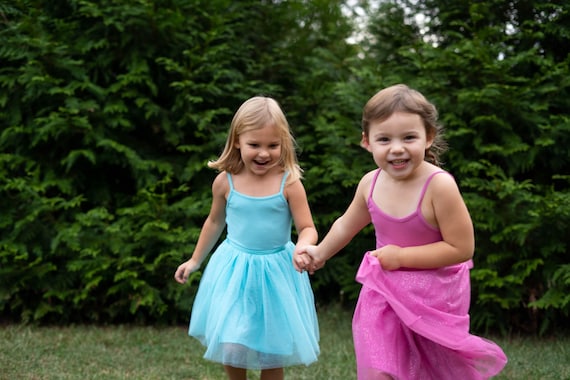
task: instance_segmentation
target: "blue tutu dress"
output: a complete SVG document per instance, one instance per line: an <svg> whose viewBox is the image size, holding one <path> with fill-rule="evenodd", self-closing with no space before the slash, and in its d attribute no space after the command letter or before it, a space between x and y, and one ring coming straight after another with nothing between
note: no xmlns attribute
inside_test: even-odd
<svg viewBox="0 0 570 380"><path fill-rule="evenodd" d="M198 339L206 348L205 359L239 368L256 369L270 369L302 364L308 365L316 361L319 354L319 333L313 293L307 272L297 273L291 263L294 245L291 241L292 216L283 192L287 174L284 175L279 193L263 197L254 197L239 193L234 188L231 175L227 174L230 188L226 206L227 237L213 253L202 276L191 313L189 335Z"/></svg>

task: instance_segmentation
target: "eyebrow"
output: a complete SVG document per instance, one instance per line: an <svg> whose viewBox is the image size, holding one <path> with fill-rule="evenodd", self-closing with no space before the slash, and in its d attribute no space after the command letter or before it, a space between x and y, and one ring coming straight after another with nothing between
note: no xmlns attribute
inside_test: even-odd
<svg viewBox="0 0 570 380"><path fill-rule="evenodd" d="M396 133L387 133L382 131L378 131L371 134L374 136L379 136L377 135L384 136L390 135L388 136L397 135L401 135L418 134L421 132L419 131L414 129L408 130L399 131Z"/></svg>
<svg viewBox="0 0 570 380"><path fill-rule="evenodd" d="M259 140L251 138L246 140L246 143L254 143L259 144L260 142ZM266 144L270 145L277 144L281 144L281 140L273 140L275 141L270 141Z"/></svg>

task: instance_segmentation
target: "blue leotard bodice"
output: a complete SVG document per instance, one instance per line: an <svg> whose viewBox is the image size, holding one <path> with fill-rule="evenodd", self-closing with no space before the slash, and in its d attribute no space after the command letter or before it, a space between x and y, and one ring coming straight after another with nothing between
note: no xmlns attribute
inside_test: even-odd
<svg viewBox="0 0 570 380"><path fill-rule="evenodd" d="M291 234L292 218L288 203L284 196L283 190L287 177L287 173L283 177L279 192L272 195L261 197L249 196L236 191L233 185L231 174L227 173L230 188L226 208L227 239L231 243L247 251L263 251L281 249L291 240Z"/></svg>

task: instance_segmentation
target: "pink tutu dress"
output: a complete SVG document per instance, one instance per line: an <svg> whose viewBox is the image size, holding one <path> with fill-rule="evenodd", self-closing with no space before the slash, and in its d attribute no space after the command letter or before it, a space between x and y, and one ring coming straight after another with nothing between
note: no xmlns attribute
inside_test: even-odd
<svg viewBox="0 0 570 380"><path fill-rule="evenodd" d="M469 333L470 273L472 261L441 268L429 270L402 269L394 271L384 271L376 258L366 252L355 279L363 285L353 318L353 333L359 380L387 379L408 380L463 380L488 379L500 372L508 361L504 353L495 343ZM443 240L440 232L428 224L421 214L421 204L427 188L434 175L447 172L442 171L432 174L424 185L416 211L405 218L394 218L382 212L371 198L380 170L375 175L368 199L368 207L376 233L376 244L378 248L388 244L403 246L417 246Z"/></svg>

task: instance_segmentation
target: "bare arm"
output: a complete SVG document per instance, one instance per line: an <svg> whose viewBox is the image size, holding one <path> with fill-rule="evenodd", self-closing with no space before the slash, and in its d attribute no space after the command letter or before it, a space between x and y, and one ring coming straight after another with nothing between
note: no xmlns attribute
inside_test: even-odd
<svg viewBox="0 0 570 380"><path fill-rule="evenodd" d="M287 186L285 194L288 201L294 222L298 235L296 246L303 246L316 243L318 238L317 230L316 230L312 216L304 187L300 180L298 180Z"/></svg>
<svg viewBox="0 0 570 380"><path fill-rule="evenodd" d="M296 269L300 271L306 268L311 273L323 266L325 262L337 253L349 243L355 235L371 222L370 215L367 206L367 201L368 193L373 176L373 172L370 172L362 178L358 186L354 197L351 203L343 215L336 220L327 234L318 246L306 246L302 251L308 253L309 258L305 256L298 256L295 262Z"/></svg>
<svg viewBox="0 0 570 380"><path fill-rule="evenodd" d="M453 178L447 175L437 175L431 182L428 191L431 205L437 225L441 232L443 240L438 242L421 246L409 247L400 247L388 245L373 252L380 262L383 268L389 270L397 269L401 267L421 269L432 269L464 262L473 257L475 243L473 225L467 208Z"/></svg>
<svg viewBox="0 0 570 380"><path fill-rule="evenodd" d="M219 238L225 227L225 217L226 195L229 188L226 173L222 171L215 179L212 185L212 194L213 196L211 208L208 216L203 225L196 245L191 258L187 261L181 264L177 269L174 276L176 281L183 284L187 281L189 274L199 269L200 266Z"/></svg>

